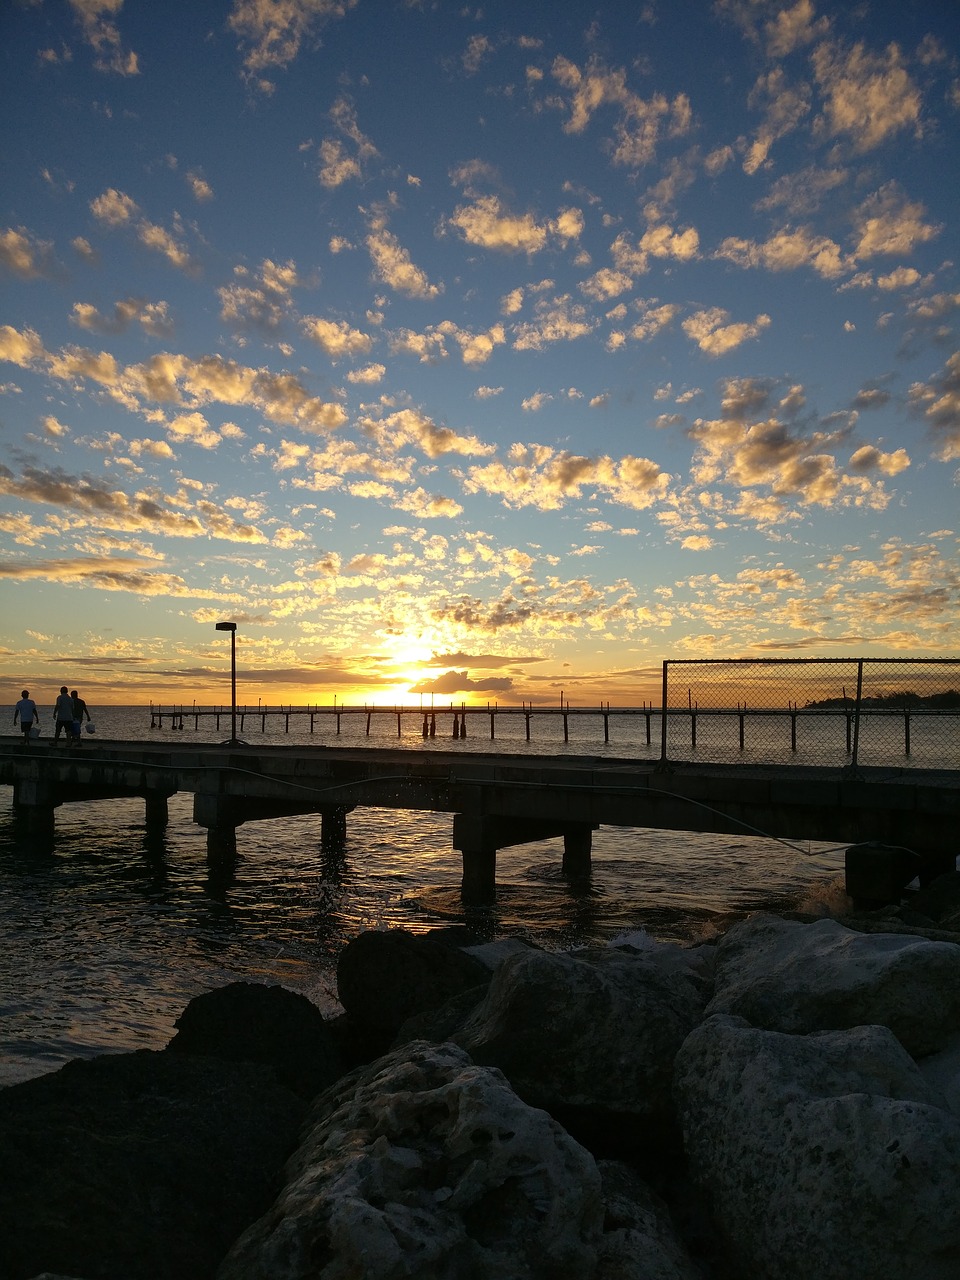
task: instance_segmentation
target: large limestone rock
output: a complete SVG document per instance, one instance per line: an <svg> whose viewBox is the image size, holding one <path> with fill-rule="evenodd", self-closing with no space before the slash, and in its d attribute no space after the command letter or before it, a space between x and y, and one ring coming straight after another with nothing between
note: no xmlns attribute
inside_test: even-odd
<svg viewBox="0 0 960 1280"><path fill-rule="evenodd" d="M800 923L760 914L739 923L722 938L716 949L716 992L706 1012L742 1016L754 1026L798 1034L876 1023L890 1028L911 1054L917 1057L940 1050L960 1027L960 945L901 934L867 934L847 928L831 919Z"/></svg>
<svg viewBox="0 0 960 1280"><path fill-rule="evenodd" d="M941 1101L891 1032L876 1026L801 1036L758 1030L741 1019L718 1015L699 1025L686 1040L676 1059L676 1090L684 1139L694 1176L711 1194L716 1217L731 1247L733 1274L768 1280L957 1280L960 1268L960 1121L940 1106Z"/></svg>
<svg viewBox="0 0 960 1280"><path fill-rule="evenodd" d="M579 954L532 952L507 959L494 975L486 995L454 1039L478 1062L500 1068L523 1099L548 1110L594 1151L608 1154L626 1150L639 1157L638 1146L660 1149L672 1122L672 1059L689 1030L700 1020L708 992L698 975L677 965L672 949L665 952L666 963L659 963L657 950L625 951L610 949Z"/></svg>
<svg viewBox="0 0 960 1280"><path fill-rule="evenodd" d="M542 1280L593 1276L603 1217L597 1164L549 1116L520 1102L499 1073L476 1065L451 1044L437 1047L415 1042L349 1075L317 1099L304 1142L288 1164L286 1185L272 1208L239 1239L218 1272L218 1280L389 1280L422 1276L437 1280L481 1277L485 1280Z"/></svg>
<svg viewBox="0 0 960 1280"><path fill-rule="evenodd" d="M703 1273L694 1263L678 1236L667 1207L629 1165L616 1161L602 1160L598 1162L601 1175L605 1217L604 1234L601 1240L596 1280L702 1280Z"/></svg>
<svg viewBox="0 0 960 1280"><path fill-rule="evenodd" d="M167 1052L215 1057L230 1061L250 1061L272 1066L282 1084L309 1099L334 1082L345 1071L337 1044L319 1009L304 996L277 985L235 982L202 994L190 1001L176 1023L177 1032L167 1047Z"/></svg>
<svg viewBox="0 0 960 1280"><path fill-rule="evenodd" d="M0 1090L0 1275L6 1280L24 1280L44 1271L101 1280L197 1280L211 1276L237 1234L268 1207L279 1185L279 1173L296 1141L307 1104L280 1085L267 1067L143 1051L70 1062L59 1071Z"/></svg>
<svg viewBox="0 0 960 1280"><path fill-rule="evenodd" d="M488 980L482 985L471 987L448 998L441 1004L414 1015L403 1022L390 1047L395 1048L414 1039L424 1039L436 1044L451 1039L460 1032L486 993L489 977L509 958L516 955L526 955L537 949L529 942L514 938L503 938L493 942L464 948L465 953L481 962L488 971Z"/></svg>
<svg viewBox="0 0 960 1280"><path fill-rule="evenodd" d="M412 934L402 929L364 931L352 940L340 954L337 971L338 995L355 1035L369 1046L370 1056L377 1056L388 1048L402 1025L409 1018L439 1006L452 997L470 988L488 984L491 970L484 962L440 936Z"/></svg>

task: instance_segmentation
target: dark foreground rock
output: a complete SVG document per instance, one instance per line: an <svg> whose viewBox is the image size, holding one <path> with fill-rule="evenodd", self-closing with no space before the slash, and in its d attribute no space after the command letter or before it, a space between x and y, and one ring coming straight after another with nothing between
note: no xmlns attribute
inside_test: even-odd
<svg viewBox="0 0 960 1280"><path fill-rule="evenodd" d="M271 1203L283 1164L296 1142L306 1103L278 1084L271 1070L265 1067L144 1051L69 1063L59 1071L0 1091L0 1275L6 1280L24 1280L46 1271L95 1280L197 1280L211 1275L234 1238Z"/></svg>
<svg viewBox="0 0 960 1280"><path fill-rule="evenodd" d="M337 1042L318 1008L302 995L276 985L236 982L203 994L191 1001L175 1024L178 1030L167 1047L167 1052L214 1057L233 1062L254 1062L273 1067L279 1082L308 1100L340 1077L345 1069Z"/></svg>
<svg viewBox="0 0 960 1280"><path fill-rule="evenodd" d="M442 935L413 935L400 929L366 931L348 943L338 959L337 978L339 999L347 1015L354 1042L369 1058L387 1051L404 1022L469 989L489 983L491 967Z"/></svg>

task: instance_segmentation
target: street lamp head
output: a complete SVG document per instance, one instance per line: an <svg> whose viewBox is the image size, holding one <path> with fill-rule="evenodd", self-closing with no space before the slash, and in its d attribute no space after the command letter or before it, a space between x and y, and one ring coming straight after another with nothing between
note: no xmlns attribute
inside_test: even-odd
<svg viewBox="0 0 960 1280"><path fill-rule="evenodd" d="M237 626L236 622L226 621L215 623L215 630L222 631L234 632L237 630Z"/></svg>

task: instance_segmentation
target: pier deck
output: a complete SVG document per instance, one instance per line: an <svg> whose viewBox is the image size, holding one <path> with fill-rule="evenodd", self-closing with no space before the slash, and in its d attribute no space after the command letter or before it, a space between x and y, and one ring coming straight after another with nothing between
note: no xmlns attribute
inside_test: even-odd
<svg viewBox="0 0 960 1280"><path fill-rule="evenodd" d="M65 803L123 796L143 797L148 824L165 822L168 797L181 790L194 795L194 820L207 829L208 854L214 858L236 855L236 829L247 821L316 812L321 818L320 842L328 846L343 840L348 812L360 805L453 813L453 847L463 855L463 901L479 905L495 897L497 849L534 840L563 838L563 870L572 876L589 874L592 831L602 825L771 836L853 843L871 840L906 846L922 856L931 872L953 867L960 816L960 770L673 763L582 756L544 756L308 746L260 746L87 741L79 748L39 741L26 748L12 739L0 749L0 784L13 786L17 814L35 836L54 836L56 808Z"/></svg>

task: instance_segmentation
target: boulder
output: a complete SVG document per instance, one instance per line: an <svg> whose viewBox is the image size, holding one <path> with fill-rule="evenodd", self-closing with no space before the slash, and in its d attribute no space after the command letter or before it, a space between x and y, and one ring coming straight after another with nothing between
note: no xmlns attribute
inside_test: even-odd
<svg viewBox="0 0 960 1280"><path fill-rule="evenodd" d="M595 1280L702 1280L702 1274L679 1239L667 1206L628 1164L602 1159L599 1165L605 1214L604 1231L599 1250L599 1262Z"/></svg>
<svg viewBox="0 0 960 1280"><path fill-rule="evenodd" d="M475 1065L464 1052L450 1045L437 1047L415 1042L347 1076L315 1101L303 1142L287 1165L286 1184L271 1210L239 1238L218 1272L218 1280L397 1280L403 1277L482 1277L486 1280L538 1280L593 1276L603 1217L599 1175L594 1159L547 1115L520 1102L499 1072Z"/></svg>
<svg viewBox="0 0 960 1280"><path fill-rule="evenodd" d="M356 1037L367 1046L367 1057L376 1056L386 1050L408 1018L439 1006L452 996L489 981L491 971L487 965L457 946L428 934L416 935L401 929L365 931L349 942L340 954L337 970L338 996Z"/></svg>
<svg viewBox="0 0 960 1280"><path fill-rule="evenodd" d="M826 918L806 925L768 915L756 915L735 926L718 942L716 958L716 992L706 1012L739 1015L757 1027L798 1034L874 1023L889 1027L914 1057L939 1050L960 1027L960 945L899 933L863 933Z"/></svg>
<svg viewBox="0 0 960 1280"><path fill-rule="evenodd" d="M913 910L926 916L939 923L960 914L960 872L954 870L936 878L912 896L910 902Z"/></svg>
<svg viewBox="0 0 960 1280"><path fill-rule="evenodd" d="M629 1152L632 1158L662 1158L671 1141L673 1110L671 1087L673 1057L688 1032L700 1020L708 993L701 980L676 966L672 955L660 966L657 949L637 952L610 949L572 954L533 951L510 958L495 972L486 995L454 1039L479 1063L498 1067L525 1101L548 1110L594 1152L609 1155Z"/></svg>
<svg viewBox="0 0 960 1280"><path fill-rule="evenodd" d="M717 1222L730 1247L730 1274L762 1280L920 1280L955 1280L960 1272L960 1121L941 1107L939 1096L925 1083L917 1067L890 1031L877 1025L801 1036L756 1029L741 1019L717 1014L692 1031L677 1056L675 1082L681 1126L693 1176L710 1193Z"/></svg>
<svg viewBox="0 0 960 1280"><path fill-rule="evenodd" d="M390 1047L395 1048L412 1040L421 1039L437 1044L449 1040L462 1029L485 995L489 984L489 977L509 957L537 950L533 944L517 938L506 938L479 945L464 947L465 953L479 960L488 969L488 979L480 986L469 988L451 997L438 1006L414 1015L402 1024Z"/></svg>
<svg viewBox="0 0 960 1280"><path fill-rule="evenodd" d="M952 1037L945 1047L936 1053L925 1056L917 1064L922 1076L929 1086L936 1091L943 1101L943 1105L960 1119L960 1033Z"/></svg>
<svg viewBox="0 0 960 1280"><path fill-rule="evenodd" d="M272 1066L282 1084L308 1099L332 1084L345 1070L337 1044L319 1009L304 996L276 985L236 982L205 993L191 1000L175 1024L177 1033L167 1046L167 1052L214 1057L231 1062L246 1061Z"/></svg>
<svg viewBox="0 0 960 1280"><path fill-rule="evenodd" d="M0 1274L7 1280L24 1280L44 1271L101 1280L200 1280L213 1274L235 1236L266 1209L276 1192L283 1163L295 1146L306 1109L305 1101L281 1086L267 1067L145 1051L70 1062L58 1071L0 1090L0 1143L4 1167L0 1182Z"/></svg>
<svg viewBox="0 0 960 1280"><path fill-rule="evenodd" d="M506 937L479 944L464 946L463 951L478 960L492 973L510 956L538 949L532 942L516 937Z"/></svg>
<svg viewBox="0 0 960 1280"><path fill-rule="evenodd" d="M452 997L436 1008L415 1015L404 1022L391 1045L391 1050L413 1040L425 1040L436 1045L452 1039L461 1032L484 998L489 988L485 985L472 988Z"/></svg>

